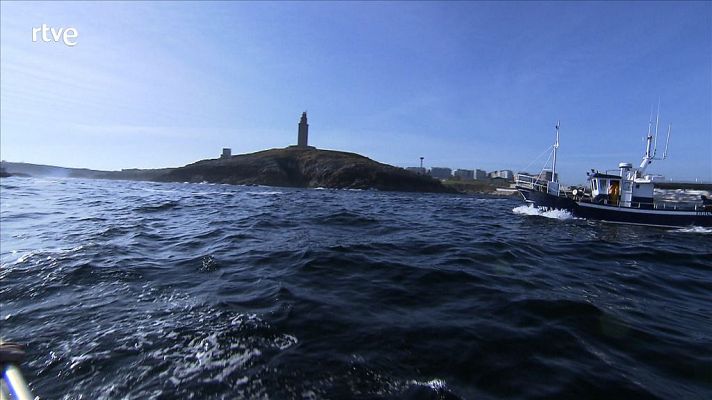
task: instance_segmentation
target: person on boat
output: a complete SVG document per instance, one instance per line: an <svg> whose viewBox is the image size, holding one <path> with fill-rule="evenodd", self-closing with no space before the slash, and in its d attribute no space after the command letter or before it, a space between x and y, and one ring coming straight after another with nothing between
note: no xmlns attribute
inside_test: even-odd
<svg viewBox="0 0 712 400"><path fill-rule="evenodd" d="M619 185L617 181L612 181L608 191L609 197L609 204L616 205L619 203L620 189Z"/></svg>
<svg viewBox="0 0 712 400"><path fill-rule="evenodd" d="M703 195L701 195L701 197L703 208L706 211L712 211L712 199L707 198L707 196Z"/></svg>

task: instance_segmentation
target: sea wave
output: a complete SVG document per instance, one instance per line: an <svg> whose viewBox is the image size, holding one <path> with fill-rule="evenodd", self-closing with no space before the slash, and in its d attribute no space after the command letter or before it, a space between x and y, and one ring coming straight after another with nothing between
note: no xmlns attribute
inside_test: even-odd
<svg viewBox="0 0 712 400"><path fill-rule="evenodd" d="M707 310L712 309L712 258L707 227L666 230L618 224L558 223L571 215L520 206L518 200L451 195L335 190L314 190L189 184L72 180L53 183L30 178L14 181L15 190L0 190L2 224L0 254L0 318L4 338L28 344L23 372L36 395L47 399L108 398L450 398L706 398L710 388L705 372L712 334Z"/></svg>

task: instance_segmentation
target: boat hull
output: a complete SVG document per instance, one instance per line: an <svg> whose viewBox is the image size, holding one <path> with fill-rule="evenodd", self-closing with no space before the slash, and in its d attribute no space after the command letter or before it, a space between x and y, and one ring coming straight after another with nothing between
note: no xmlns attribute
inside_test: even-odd
<svg viewBox="0 0 712 400"><path fill-rule="evenodd" d="M578 202L573 213L575 216L588 219L594 219L608 222L660 226L680 227L697 226L708 227L712 226L712 211L679 211L667 210L639 209L595 204Z"/></svg>
<svg viewBox="0 0 712 400"><path fill-rule="evenodd" d="M559 209L573 211L576 205L574 200L564 197L552 195L544 192L521 187L517 187L517 189L527 202L536 205L534 206L555 209Z"/></svg>
<svg viewBox="0 0 712 400"><path fill-rule="evenodd" d="M575 217L608 222L669 227L686 227L691 226L712 227L712 210L699 211L687 210L673 210L643 209L588 203L525 188L517 188L526 201L540 207L570 211Z"/></svg>

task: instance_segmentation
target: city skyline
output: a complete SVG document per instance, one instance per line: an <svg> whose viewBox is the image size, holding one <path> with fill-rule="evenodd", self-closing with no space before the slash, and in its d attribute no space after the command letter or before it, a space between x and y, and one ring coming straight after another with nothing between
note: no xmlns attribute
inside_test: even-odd
<svg viewBox="0 0 712 400"><path fill-rule="evenodd" d="M546 156L531 164L554 140L554 124L561 119L561 143L557 168L563 182L580 183L589 169L614 169L620 161L640 163L651 106L661 102L661 131L664 136L668 122L673 124L669 160L654 163L649 171L672 178L712 180L712 18L711 3L380 3L42 3L2 3L0 151L3 160L107 170L180 166L205 158L216 158L224 146L238 154L291 145L301 111L309 110L310 145L359 153L378 161L402 167L418 166L423 156L427 167L539 172ZM77 33L70 45L42 41L33 30L45 24L60 34Z"/></svg>

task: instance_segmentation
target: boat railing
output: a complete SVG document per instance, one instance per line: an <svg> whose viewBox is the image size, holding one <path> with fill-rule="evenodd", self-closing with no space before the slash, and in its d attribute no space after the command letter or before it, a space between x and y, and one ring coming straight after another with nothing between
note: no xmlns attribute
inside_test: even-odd
<svg viewBox="0 0 712 400"><path fill-rule="evenodd" d="M515 182L516 186L550 194L557 195L559 194L559 186L558 182L553 182L541 179L537 176L533 176L522 174L517 174Z"/></svg>

